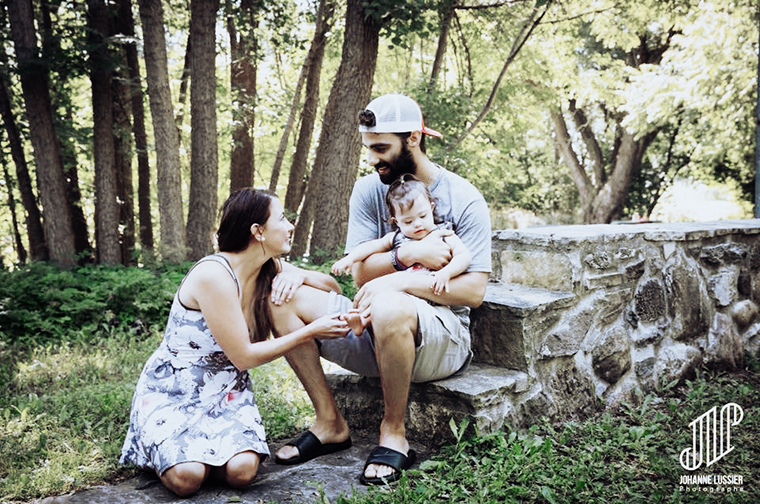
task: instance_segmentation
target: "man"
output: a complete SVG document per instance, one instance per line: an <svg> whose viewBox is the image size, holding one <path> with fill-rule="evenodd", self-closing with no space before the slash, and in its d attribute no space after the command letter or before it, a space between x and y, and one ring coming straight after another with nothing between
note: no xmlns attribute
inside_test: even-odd
<svg viewBox="0 0 760 504"><path fill-rule="evenodd" d="M359 374L380 377L384 398L384 414L380 429L379 446L372 451L360 479L364 484L379 484L397 480L402 471L414 463L415 455L406 438L404 422L410 383L431 381L447 377L464 368L470 360L469 308L481 305L491 267L490 219L487 206L482 196L469 182L432 162L426 155L424 135L440 137L439 133L424 126L420 107L411 98L398 94L388 94L375 99L359 115L359 130L368 153L368 162L377 172L357 180L351 197L346 252L365 241L382 237L391 229L384 201L387 185L404 173L411 173L426 182L436 201L436 211L442 219L453 224L453 230L471 252L472 260L467 271L451 280L449 292L433 295L427 275L406 271L407 266L419 263L431 270L441 269L451 258L451 248L440 238L453 231L440 230L419 241L410 241L395 251L376 254L355 265L353 271L356 282L361 287L354 300L354 307L371 315L371 326L360 335L350 334L345 339L321 341L317 347L321 356ZM295 463L350 446L347 424L338 411L320 368L314 365L313 349L302 348L287 357L315 405L317 422L310 432L279 450L276 459L279 463ZM345 312L351 307L344 298L333 296L327 312Z"/></svg>

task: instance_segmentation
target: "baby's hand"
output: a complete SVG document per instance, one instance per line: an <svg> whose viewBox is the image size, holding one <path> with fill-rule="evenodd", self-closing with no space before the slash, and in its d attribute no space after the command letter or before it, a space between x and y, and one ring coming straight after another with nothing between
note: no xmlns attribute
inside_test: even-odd
<svg viewBox="0 0 760 504"><path fill-rule="evenodd" d="M351 273L351 268L353 264L353 260L352 262L347 255L341 259L335 262L331 268L331 272L335 275L347 275Z"/></svg>
<svg viewBox="0 0 760 504"><path fill-rule="evenodd" d="M439 271L437 272L432 272L431 275L433 278L431 282L431 289L435 295L439 295L444 292L449 292L449 285L450 277L444 272Z"/></svg>

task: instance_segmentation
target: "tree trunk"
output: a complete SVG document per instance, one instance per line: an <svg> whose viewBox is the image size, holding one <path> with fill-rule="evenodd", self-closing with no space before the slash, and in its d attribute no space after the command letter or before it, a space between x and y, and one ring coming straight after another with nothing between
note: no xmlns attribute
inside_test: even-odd
<svg viewBox="0 0 760 504"><path fill-rule="evenodd" d="M185 260L185 230L182 205L178 131L174 119L168 75L167 59L162 4L151 0L138 0L144 40L144 53L150 106L155 139L157 163L157 189L160 215L161 253L165 261L175 263Z"/></svg>
<svg viewBox="0 0 760 504"><path fill-rule="evenodd" d="M192 41L190 37L187 38L183 69L181 77L178 98L178 109L175 121L179 132L179 142L181 145L182 139L182 128L184 121L185 112L187 108L187 90L190 77L190 70L192 50Z"/></svg>
<svg viewBox="0 0 760 504"><path fill-rule="evenodd" d="M215 34L216 12L219 5L219 1L191 0L190 36L194 42L191 59L191 176L187 236L187 243L191 260L197 260L211 252L213 242L212 238L217 208L218 156L217 149L215 88Z"/></svg>
<svg viewBox="0 0 760 504"><path fill-rule="evenodd" d="M569 169L570 175L579 191L584 223L590 224L599 223L608 223L620 218L633 179L640 169L643 154L657 135L658 130L649 133L638 139L619 125L618 130L622 132L619 136L618 145L613 151L608 162L601 161L602 169L597 160L591 159L592 169L597 172L596 178L600 177L598 171L603 170L603 166L610 166L609 172L605 171L601 176L606 182L600 186L596 187L580 162L571 142L564 117L560 111L552 110L551 115L553 120L557 145L563 160ZM583 139L587 146L590 139ZM586 134L593 134L590 130Z"/></svg>
<svg viewBox="0 0 760 504"><path fill-rule="evenodd" d="M95 177L95 206L96 242L98 261L103 264L118 264L122 263L119 239L119 212L117 194L115 166L115 150L113 130L114 125L112 75L110 69L110 53L106 45L105 38L108 32L107 10L104 0L88 0L88 26L90 30L90 77L92 85L93 124L93 150Z"/></svg>
<svg viewBox="0 0 760 504"><path fill-rule="evenodd" d="M137 48L135 42L127 42L125 46L126 60L129 74L127 90L130 98L130 106L132 114L132 130L137 158L138 170L138 196L139 238L142 250L151 255L154 249L153 230L151 215L151 182L146 130L145 132L145 117ZM134 37L134 22L132 14L132 0L120 0L120 17L122 33L130 38Z"/></svg>
<svg viewBox="0 0 760 504"><path fill-rule="evenodd" d="M2 159L1 161L4 181L7 192L7 201L11 216L14 244L18 260L18 264L25 264L27 259L27 253L22 241L17 218L15 198L13 192L14 184L9 171L4 153L0 152ZM4 267L1 254L0 256L0 268Z"/></svg>
<svg viewBox="0 0 760 504"><path fill-rule="evenodd" d="M51 73L56 75L56 85L51 88L51 96L54 124L60 146L68 204L71 215L75 248L79 263L87 262L92 259L92 250L90 245L88 224L83 209L82 197L79 183L77 151L76 141L73 134L74 116L71 95L71 91L67 85L71 78L72 69L69 65L61 64L63 52L60 45L61 38L54 33L51 13L55 12L60 6L45 2L41 2L40 6L41 14L42 57L48 62L53 62L55 65ZM56 112L60 103L64 103L65 115L62 119Z"/></svg>
<svg viewBox="0 0 760 504"><path fill-rule="evenodd" d="M306 184L305 176L313 131L319 102L320 80L322 64L324 57L327 35L333 24L333 16L336 3L332 0L321 0L317 13L315 32L304 66L308 68L304 101L300 117L301 123L297 143L290 170L288 184L284 206L287 211L293 214L297 213L302 200ZM306 249L306 242L299 244L302 256Z"/></svg>
<svg viewBox="0 0 760 504"><path fill-rule="evenodd" d="M640 170L643 155L658 133L659 129L649 133L638 139L632 134L627 132L621 127L622 134L620 140L620 146L612 162L612 170L607 181L596 195L589 211L588 223L608 223L621 218L623 209L627 199L631 183Z"/></svg>
<svg viewBox="0 0 760 504"><path fill-rule="evenodd" d="M287 147L289 135L295 121L296 112L300 101L303 86L308 70L305 63L301 70L293 95L290 109L279 144L276 154L270 179L269 191L275 194L277 187L280 173Z"/></svg>
<svg viewBox="0 0 760 504"><path fill-rule="evenodd" d="M376 64L379 40L379 24L364 12L361 0L348 0L345 33L342 50L342 58L327 104L313 171L307 198L306 205L311 207L314 216L311 246L312 256L316 252L336 253L342 247L345 241L348 212L348 203L357 172L361 145L360 135L357 131L357 113L363 109L369 101Z"/></svg>
<svg viewBox="0 0 760 504"><path fill-rule="evenodd" d="M452 0L445 3L443 7L445 9L441 14L441 21L438 42L429 82L429 90L432 91L435 87L443 64L451 23L454 17L456 7L458 4L458 0Z"/></svg>
<svg viewBox="0 0 760 504"><path fill-rule="evenodd" d="M36 261L43 261L49 259L48 251L42 224L41 214L34 194L26 160L22 141L12 112L11 101L6 84L6 76L2 70L6 65L1 65L0 70L0 116L3 121L7 135L12 159L15 165L19 191L22 203L26 212L26 228L31 260Z"/></svg>
<svg viewBox="0 0 760 504"><path fill-rule="evenodd" d="M240 188L252 186L255 168L254 151L255 104L257 88L257 43L255 32L258 25L258 14L252 0L243 0L240 5L240 16L234 16L232 2L227 0L227 24L231 45L231 84L233 123L230 174L230 193ZM236 29L235 19L239 19L241 30Z"/></svg>
<svg viewBox="0 0 760 504"><path fill-rule="evenodd" d="M43 224L51 260L63 266L73 266L75 261L75 249L71 215L68 204L60 148L55 132L45 62L39 58L31 0L18 0L7 3L11 27L25 101L35 159L44 218Z"/></svg>
<svg viewBox="0 0 760 504"><path fill-rule="evenodd" d="M128 69L124 47L119 45L114 52L118 52L121 63L117 68L113 82L113 98L115 166L119 228L121 232L121 252L123 265L136 265L135 248L135 226L132 163L132 143L130 118L131 106L130 87L128 83Z"/></svg>

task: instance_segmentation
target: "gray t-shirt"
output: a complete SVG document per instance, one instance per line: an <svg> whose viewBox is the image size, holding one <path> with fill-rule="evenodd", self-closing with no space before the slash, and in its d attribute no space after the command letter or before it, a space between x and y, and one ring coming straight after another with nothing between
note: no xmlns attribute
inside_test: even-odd
<svg viewBox="0 0 760 504"><path fill-rule="evenodd" d="M444 221L452 223L454 231L471 253L471 261L466 272L491 272L491 238L490 215L486 202L477 189L465 179L441 167L439 176L429 188L436 201L436 214ZM350 199L349 216L346 246L346 254L361 243L382 237L393 229L389 221L389 214L384 201L388 186L382 183L377 173L373 173L357 180ZM465 307L452 307L453 311L464 316L463 323L468 324L467 315L470 311Z"/></svg>

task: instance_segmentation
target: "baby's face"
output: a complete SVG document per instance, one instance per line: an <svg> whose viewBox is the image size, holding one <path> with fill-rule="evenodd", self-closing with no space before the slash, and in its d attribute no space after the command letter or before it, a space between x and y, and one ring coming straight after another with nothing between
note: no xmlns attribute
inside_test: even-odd
<svg viewBox="0 0 760 504"><path fill-rule="evenodd" d="M396 214L395 221L400 230L406 237L416 240L422 239L436 228L433 211L433 205L428 199L425 194L420 194L409 207L403 210L396 207Z"/></svg>

